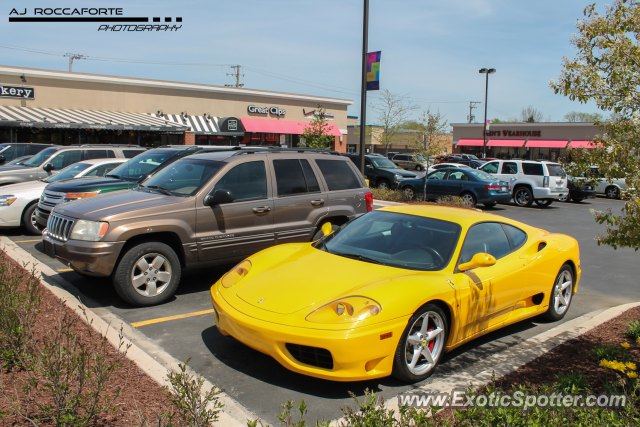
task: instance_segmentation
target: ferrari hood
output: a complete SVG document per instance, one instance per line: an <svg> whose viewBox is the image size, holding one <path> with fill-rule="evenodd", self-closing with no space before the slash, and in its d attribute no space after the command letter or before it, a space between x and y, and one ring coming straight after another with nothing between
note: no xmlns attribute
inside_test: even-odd
<svg viewBox="0 0 640 427"><path fill-rule="evenodd" d="M237 296L249 304L262 309L281 314L290 314L306 308L310 312L314 309L341 297L353 295L361 295L376 299L371 295L366 295L366 286L388 281L397 275L406 275L407 270L368 263L328 253L305 245L299 250L284 258L275 264L244 279L238 283Z"/></svg>

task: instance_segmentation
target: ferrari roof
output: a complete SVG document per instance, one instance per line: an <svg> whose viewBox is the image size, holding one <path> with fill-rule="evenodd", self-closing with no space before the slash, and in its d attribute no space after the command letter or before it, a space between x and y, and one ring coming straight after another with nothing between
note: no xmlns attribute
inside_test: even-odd
<svg viewBox="0 0 640 427"><path fill-rule="evenodd" d="M517 224L519 222L493 214L483 212L479 210L474 210L466 208L460 208L443 206L429 205L397 205L399 206L386 207L379 210L381 210L439 219L456 223L466 227L481 221L498 221Z"/></svg>

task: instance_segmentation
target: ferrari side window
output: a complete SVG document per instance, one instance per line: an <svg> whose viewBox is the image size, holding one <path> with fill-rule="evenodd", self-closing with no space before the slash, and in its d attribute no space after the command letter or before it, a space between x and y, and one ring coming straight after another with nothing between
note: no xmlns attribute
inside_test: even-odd
<svg viewBox="0 0 640 427"><path fill-rule="evenodd" d="M487 253L499 259L505 256L511 252L509 241L501 225L497 223L488 222L477 224L470 228L465 239L461 252L460 258L460 263L464 263L469 262L474 255L478 253Z"/></svg>
<svg viewBox="0 0 640 427"><path fill-rule="evenodd" d="M506 232L508 236L512 246L512 250L516 250L523 246L527 239L527 234L521 230L513 226L506 224L502 224L502 225Z"/></svg>

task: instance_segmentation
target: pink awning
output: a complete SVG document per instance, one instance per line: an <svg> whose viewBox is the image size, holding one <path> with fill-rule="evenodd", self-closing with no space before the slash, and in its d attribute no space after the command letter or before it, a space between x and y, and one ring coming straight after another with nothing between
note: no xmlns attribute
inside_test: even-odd
<svg viewBox="0 0 640 427"><path fill-rule="evenodd" d="M495 139L490 139L487 145L489 147L523 147L525 141L524 139L520 140Z"/></svg>
<svg viewBox="0 0 640 427"><path fill-rule="evenodd" d="M457 146L484 146L484 140L478 139L460 139L457 144Z"/></svg>
<svg viewBox="0 0 640 427"><path fill-rule="evenodd" d="M287 134L301 135L309 122L304 122L281 120L276 120L252 118L240 118L246 132L259 132L264 133ZM334 136L342 136L342 135L338 127L334 124L328 124L328 134Z"/></svg>
<svg viewBox="0 0 640 427"><path fill-rule="evenodd" d="M572 140L569 145L569 148L593 148L593 146L591 145L593 141L585 140Z"/></svg>
<svg viewBox="0 0 640 427"><path fill-rule="evenodd" d="M568 140L530 140L526 143L526 147L537 148L564 148L568 145Z"/></svg>

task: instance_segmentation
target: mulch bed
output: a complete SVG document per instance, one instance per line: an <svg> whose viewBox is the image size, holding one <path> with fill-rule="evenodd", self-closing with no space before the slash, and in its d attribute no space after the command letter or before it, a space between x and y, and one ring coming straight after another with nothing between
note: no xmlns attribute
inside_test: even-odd
<svg viewBox="0 0 640 427"><path fill-rule="evenodd" d="M497 379L496 386L504 391L511 390L512 385L516 386L526 384L535 386L553 382L558 373L579 372L585 375L593 391L597 393L604 392L602 383L605 378L605 370L590 352L596 345L611 344L617 346L624 342L630 343L630 348L626 351L631 355L631 360L637 363L640 359L640 345L624 335L630 320L640 320L640 307L636 307L574 339L559 345L550 351L526 364L507 376ZM613 373L609 372L609 380Z"/></svg>
<svg viewBox="0 0 640 427"><path fill-rule="evenodd" d="M162 388L149 377L131 361L122 356L114 347L108 344L107 361L116 361L122 365L112 374L107 385L108 390L105 395L112 399L115 395L114 388L124 384L122 393L115 402L117 409L115 413L100 417L91 425L104 427L119 426L132 426L140 424L140 416L144 417L153 425L158 413L168 408L168 401ZM63 311L77 319L77 331L86 345L93 339L93 344L97 345L101 339L98 333L89 336L84 325L84 320L79 318L72 310L61 304L60 299L55 296L47 289L43 289L41 304L41 312L38 316L34 332L35 346L41 346L44 337L52 333ZM18 396L22 396L21 387L22 381L28 378L27 372L16 368L9 370L0 368L0 391L3 387L7 393L13 394L15 384L18 391ZM14 415L0 415L0 426L22 426L31 424ZM0 393L0 412L11 412L11 408L4 397ZM0 254L0 263L10 263L20 268L17 263L4 254Z"/></svg>

